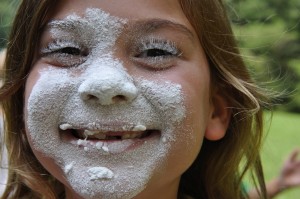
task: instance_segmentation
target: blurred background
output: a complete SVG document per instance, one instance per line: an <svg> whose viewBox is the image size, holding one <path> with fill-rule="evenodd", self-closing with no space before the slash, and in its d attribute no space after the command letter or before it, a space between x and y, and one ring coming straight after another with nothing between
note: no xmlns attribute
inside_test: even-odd
<svg viewBox="0 0 300 199"><path fill-rule="evenodd" d="M259 82L264 82L267 87L279 93L285 93L274 103L280 103L274 109L273 115L266 111L266 134L265 143L263 149L262 158L266 181L278 176L283 162L294 148L300 148L300 50L300 0L225 0L231 21L241 49L242 54L254 77ZM274 198L277 199L296 199L300 198L300 187L286 191Z"/></svg>
<svg viewBox="0 0 300 199"><path fill-rule="evenodd" d="M300 0L225 0L226 5L242 54L254 77L259 82L264 82L264 85L276 92L286 94L276 100L277 106L274 107L273 116L270 112L266 112L267 123L266 124L266 137L262 156L264 169L267 181L278 175L283 161L290 152L295 148L300 146L300 94L299 90L300 86ZM5 48L7 41L7 37L11 26L11 22L17 6L17 1L5 0L0 0L0 50ZM278 199L296 199L300 198L300 187L289 190L276 197Z"/></svg>

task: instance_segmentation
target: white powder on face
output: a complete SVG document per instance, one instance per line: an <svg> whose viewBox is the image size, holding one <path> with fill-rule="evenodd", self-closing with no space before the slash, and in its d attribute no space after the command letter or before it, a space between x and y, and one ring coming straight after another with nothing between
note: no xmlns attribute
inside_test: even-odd
<svg viewBox="0 0 300 199"><path fill-rule="evenodd" d="M100 150L101 148L102 150L103 143L101 142L97 142L95 146L96 146L96 148Z"/></svg>
<svg viewBox="0 0 300 199"><path fill-rule="evenodd" d="M109 148L106 146L102 146L102 150L106 152L109 152Z"/></svg>
<svg viewBox="0 0 300 199"><path fill-rule="evenodd" d="M78 146L82 146L86 147L87 145L87 140L78 139L77 144Z"/></svg>
<svg viewBox="0 0 300 199"><path fill-rule="evenodd" d="M35 149L56 160L59 166L64 170L66 178L71 187L83 197L87 199L101 198L110 199L118 198L127 199L133 198L144 189L151 178L164 167L172 147L182 131L175 131L175 126L180 124L185 117L185 109L180 85L169 82L157 82L131 77L126 71L120 62L107 53L107 49L113 46L120 31L123 27L124 20L113 17L98 9L88 9L84 18L73 15L62 21L52 21L52 31L53 37L68 37L67 31L80 32L80 39L94 47L86 62L78 67L83 71L80 75L74 76L73 69L54 68L41 71L40 77L33 88L27 103L28 116L26 125ZM80 140L74 145L62 141L58 130L59 126L64 130L74 126L86 128L116 131L122 130L126 131L130 130L137 131L147 129L161 129L162 140L150 140L133 150L111 155L109 152L117 151L124 146L130 145L130 140L121 146L117 143L107 146L100 143L95 144L94 148L89 145L87 140ZM119 93L127 97L128 102L114 104L109 96ZM97 98L89 100L88 95L91 91ZM73 30L74 26L79 28Z"/></svg>
<svg viewBox="0 0 300 199"><path fill-rule="evenodd" d="M65 166L64 171L67 175L71 170L72 170L74 163L75 162L71 162L71 163Z"/></svg>
<svg viewBox="0 0 300 199"><path fill-rule="evenodd" d="M166 137L162 137L162 142L165 143L167 142L167 138Z"/></svg>
<svg viewBox="0 0 300 199"><path fill-rule="evenodd" d="M72 127L72 125L68 124L61 124L60 127L60 129L65 130L73 128Z"/></svg>
<svg viewBox="0 0 300 199"><path fill-rule="evenodd" d="M133 129L133 131L145 131L146 129L147 128L143 125L136 125Z"/></svg>
<svg viewBox="0 0 300 199"><path fill-rule="evenodd" d="M88 171L87 171L90 177L90 180L94 180L109 179L113 178L114 174L112 171L105 167L95 167L88 169Z"/></svg>

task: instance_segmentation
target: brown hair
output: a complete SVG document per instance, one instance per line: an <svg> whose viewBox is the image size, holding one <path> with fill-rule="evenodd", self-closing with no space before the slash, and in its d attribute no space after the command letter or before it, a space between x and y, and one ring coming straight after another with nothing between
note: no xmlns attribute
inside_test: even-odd
<svg viewBox="0 0 300 199"><path fill-rule="evenodd" d="M4 138L8 153L8 163L9 167L8 184L4 194L2 198L57 198L52 179L35 157L29 145L24 131L23 110L25 81L31 67L36 47L38 45L37 38L39 38L41 33L41 26L44 22L48 8L49 9L56 3L53 1L24 0L20 5L12 27L7 48L7 58L5 64L4 86L0 90L0 98L4 113Z"/></svg>
<svg viewBox="0 0 300 199"><path fill-rule="evenodd" d="M255 184L259 185L261 198L266 198L266 193L259 153L263 135L263 128L262 107L266 107L268 98L261 88L257 87L252 80L239 52L224 6L221 0L180 0L181 5L184 12L196 31L210 64L211 72L213 83L228 101L231 107L232 115L231 122L224 138L219 141L212 142L204 139L201 151L197 159L192 166L183 176L181 183L182 190L197 198L224 199L248 197L242 190L242 180L246 172L250 170Z"/></svg>
<svg viewBox="0 0 300 199"><path fill-rule="evenodd" d="M232 110L232 116L230 125L225 137L219 141L214 142L205 140L197 159L189 169L182 176L179 193L186 194L196 198L223 199L232 199L247 198L246 194L241 191L241 181L246 171L252 168L254 179L257 179L262 194L261 198L266 198L264 182L259 157L259 152L262 136L262 113L261 106L265 100L264 96L252 81L247 70L240 56L221 0L179 0L184 12L196 31L210 63L211 73L213 84L227 98ZM0 98L5 114L5 142L8 149L9 167L9 174L8 185L4 194L3 198L20 198L24 197L37 198L58 198L57 191L55 187L59 182L51 177L48 173L39 163L28 144L24 131L23 110L25 81L32 65L35 51L47 16L55 4L54 0L23 0L17 13L12 29L7 51L5 82L0 92Z"/></svg>

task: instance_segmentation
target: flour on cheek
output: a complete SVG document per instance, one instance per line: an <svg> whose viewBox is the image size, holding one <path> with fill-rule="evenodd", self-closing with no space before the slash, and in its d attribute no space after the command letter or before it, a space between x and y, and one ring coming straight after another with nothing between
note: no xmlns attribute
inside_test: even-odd
<svg viewBox="0 0 300 199"><path fill-rule="evenodd" d="M84 18L74 15L67 17L65 21L71 26L79 26L79 29L92 31L88 27L92 27L94 37L86 36L85 41L95 47L86 61L77 68L82 72L78 75L74 75L74 69L53 67L40 72L40 77L34 86L29 97L27 107L28 116L26 124L33 148L54 159L60 170L64 173L68 184L72 189L86 199L103 198L109 199L114 198L130 199L146 188L152 177L159 174L167 162L173 145L177 144L181 131L176 129L184 120L186 111L183 102L183 97L180 85L169 82L159 82L131 77L126 71L119 60L114 59L112 55L103 50L113 46L126 20L113 17L98 9L88 9ZM123 139L111 141L103 140L107 133L136 132L136 136L149 129L153 130L153 135L142 139ZM84 131L85 136L99 136L103 139L80 139L73 135L72 131ZM59 31L60 21L53 21L58 30L52 31L53 37L66 34ZM119 94L126 97L116 100L111 97Z"/></svg>

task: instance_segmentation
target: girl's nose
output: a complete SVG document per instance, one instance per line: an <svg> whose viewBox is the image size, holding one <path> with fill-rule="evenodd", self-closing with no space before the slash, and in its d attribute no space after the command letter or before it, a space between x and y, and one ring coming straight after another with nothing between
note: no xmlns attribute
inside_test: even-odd
<svg viewBox="0 0 300 199"><path fill-rule="evenodd" d="M95 74L83 81L79 87L78 91L82 100L89 102L98 103L102 105L109 105L121 103L127 103L131 101L136 98L138 91L132 80L128 77L127 77L122 74L117 73L113 75L102 75L104 74L98 76Z"/></svg>

